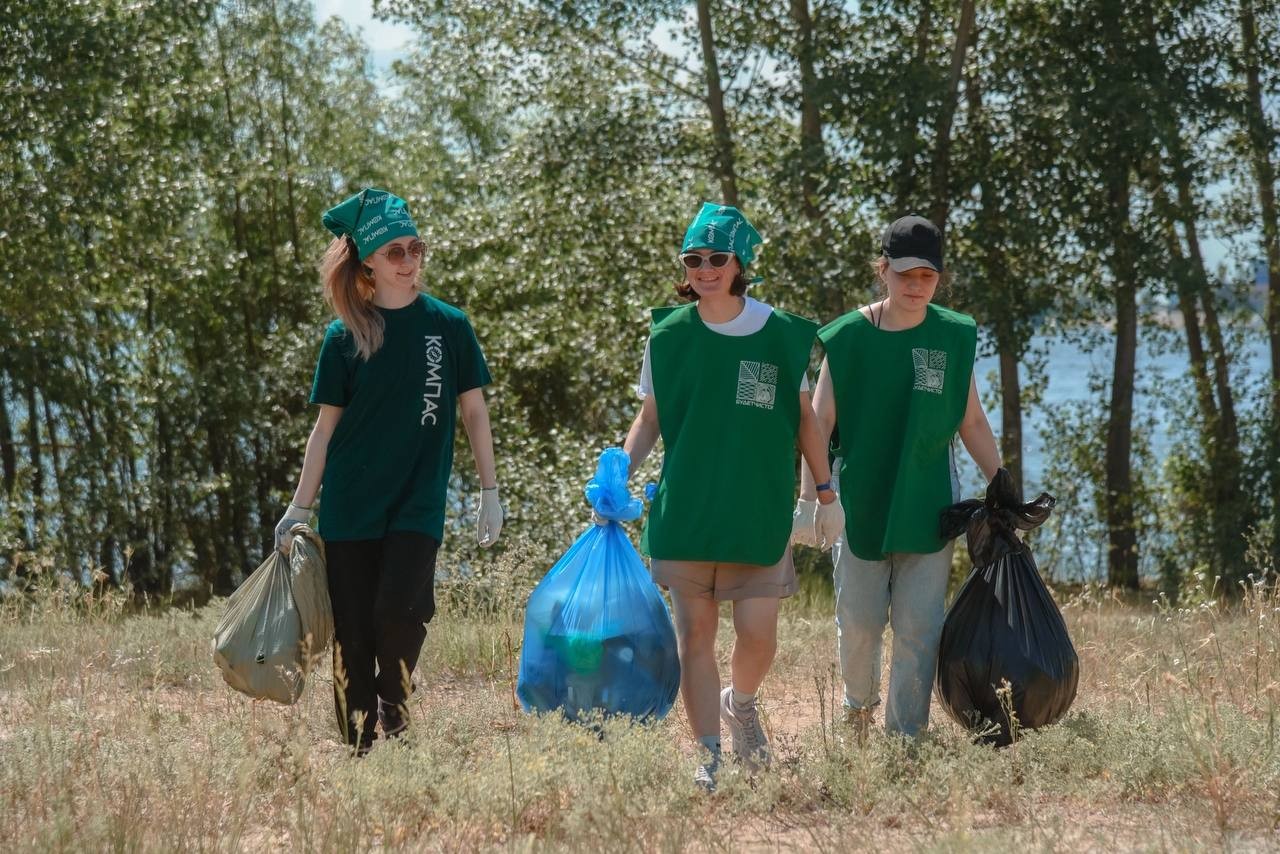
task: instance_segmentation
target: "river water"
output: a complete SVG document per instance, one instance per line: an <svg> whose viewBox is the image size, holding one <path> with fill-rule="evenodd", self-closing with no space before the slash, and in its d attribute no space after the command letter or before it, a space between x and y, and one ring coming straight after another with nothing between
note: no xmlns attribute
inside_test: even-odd
<svg viewBox="0 0 1280 854"><path fill-rule="evenodd" d="M1025 494L1033 496L1044 490L1060 497L1074 497L1075 503L1060 503L1057 512L1066 531L1056 539L1055 565L1045 567L1054 577L1077 579L1104 578L1106 546L1092 529L1084 537L1073 537L1071 532L1089 529L1084 520L1093 516L1092 502L1076 483L1049 483L1046 477L1054 446L1062 444L1062 436L1053 421L1088 404L1098 404L1097 416L1105 416L1114 351L1113 341L1099 333L1093 341L1060 337L1039 340L1028 361L1041 363L1044 382L1040 403L1023 408ZM1180 333L1149 328L1140 331L1136 369L1135 426L1149 444L1157 466L1175 441L1180 420L1196 416L1196 407L1185 344ZM1238 332L1236 352L1230 366L1232 384L1242 409L1248 396L1255 394L1269 373L1269 346L1260 329ZM974 369L993 429L1000 435L1000 407L991 403L998 400L998 362L994 353L979 356ZM957 460L966 497L981 494L983 479L967 453L959 451ZM1021 374L1024 385L1035 371L1024 368ZM1154 573L1154 565L1144 559L1143 572Z"/></svg>

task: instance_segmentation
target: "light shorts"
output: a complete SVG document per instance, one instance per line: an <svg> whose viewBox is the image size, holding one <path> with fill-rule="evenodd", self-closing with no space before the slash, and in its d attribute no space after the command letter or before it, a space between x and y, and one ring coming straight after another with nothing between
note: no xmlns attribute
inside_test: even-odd
<svg viewBox="0 0 1280 854"><path fill-rule="evenodd" d="M714 599L719 601L764 598L783 599L791 596L799 589L789 545L782 558L772 566L738 563L652 559L650 569L654 582L666 589L671 589L689 597Z"/></svg>

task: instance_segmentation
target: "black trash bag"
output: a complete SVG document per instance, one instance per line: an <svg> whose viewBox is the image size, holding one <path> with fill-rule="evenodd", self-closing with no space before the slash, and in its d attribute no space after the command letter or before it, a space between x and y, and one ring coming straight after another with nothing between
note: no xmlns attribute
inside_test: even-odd
<svg viewBox="0 0 1280 854"><path fill-rule="evenodd" d="M1031 530L1046 521L1056 501L1044 492L1031 503L1022 503L1009 472L1001 467L988 487L986 500L964 500L941 512L941 536L951 540L964 531L974 567L945 615L934 688L947 714L986 742L1005 747L1014 740L1017 730L1040 728L1058 721L1072 705L1078 685L1079 662L1061 614L1040 577L1033 555L1014 532ZM1008 712L1012 711L1017 726L1012 725ZM1008 693L1001 691L1007 681Z"/></svg>

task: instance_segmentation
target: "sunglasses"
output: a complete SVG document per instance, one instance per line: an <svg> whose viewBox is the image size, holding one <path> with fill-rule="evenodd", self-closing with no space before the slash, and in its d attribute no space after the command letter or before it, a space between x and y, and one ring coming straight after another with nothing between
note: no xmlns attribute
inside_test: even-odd
<svg viewBox="0 0 1280 854"><path fill-rule="evenodd" d="M416 260L420 259L423 255L425 251L425 243L420 240L411 242L407 247L399 244L392 246L384 252L374 253L384 256L391 264L399 264L404 262L406 254Z"/></svg>
<svg viewBox="0 0 1280 854"><path fill-rule="evenodd" d="M726 252L713 252L705 256L695 252L680 254L679 259L686 268L692 270L702 269L707 264L716 269L724 267L734 257L732 253Z"/></svg>

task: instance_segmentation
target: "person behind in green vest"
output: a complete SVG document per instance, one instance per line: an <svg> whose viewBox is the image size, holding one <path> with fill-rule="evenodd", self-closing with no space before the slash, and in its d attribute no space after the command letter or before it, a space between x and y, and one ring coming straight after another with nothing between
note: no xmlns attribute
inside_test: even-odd
<svg viewBox="0 0 1280 854"><path fill-rule="evenodd" d="M895 220L885 231L875 270L886 291L884 299L839 317L817 333L826 351L813 400L819 434L825 442L838 422L842 463L837 480L848 523L833 547L837 631L847 719L864 738L879 697L882 636L887 623L893 627L892 659L884 721L886 730L915 738L927 725L953 547L939 535L939 512L959 498L952 443L957 434L985 476L992 479L1001 463L995 439L979 398L973 373L977 327L971 317L931 304L944 269L942 234L934 224L916 215ZM814 515L812 475L805 470L796 518L803 520ZM815 544L802 520L792 541Z"/></svg>
<svg viewBox="0 0 1280 854"><path fill-rule="evenodd" d="M340 731L359 756L373 746L376 722L386 737L398 735L409 725L407 703L413 672L435 610L434 583L436 557L442 538L454 440L455 410L459 410L472 448L481 486L477 519L479 544L491 547L499 537L503 521L496 478L491 430L482 388L492 381L473 329L464 312L421 291L423 244L404 200L381 189L367 188L324 213L323 225L334 235L321 264L325 298L337 315L325 333L309 399L320 411L307 444L296 492L276 530L276 547L287 549L293 524L310 519L319 492L319 532L326 544L327 574L335 627L334 660L335 705Z"/></svg>
<svg viewBox="0 0 1280 854"><path fill-rule="evenodd" d="M817 324L746 296L746 271L762 238L735 207L706 203L687 230L680 253L685 278L675 289L686 305L655 309L637 391L643 401L625 442L633 473L661 437L665 446L662 472L643 532L642 547L650 557L652 578L671 593L681 665L681 692L692 731L705 750L694 778L701 787L713 790L721 756L720 723L723 719L732 737L734 751L750 771L769 762L768 743L756 710L756 694L774 659L779 601L798 589L789 547L796 479L794 456L797 443L822 481L828 480L827 455L810 407L806 374ZM720 601L731 600L735 634L730 684L721 691L715 651ZM843 510L831 491L823 491L814 518L820 536L834 540L843 524Z"/></svg>

